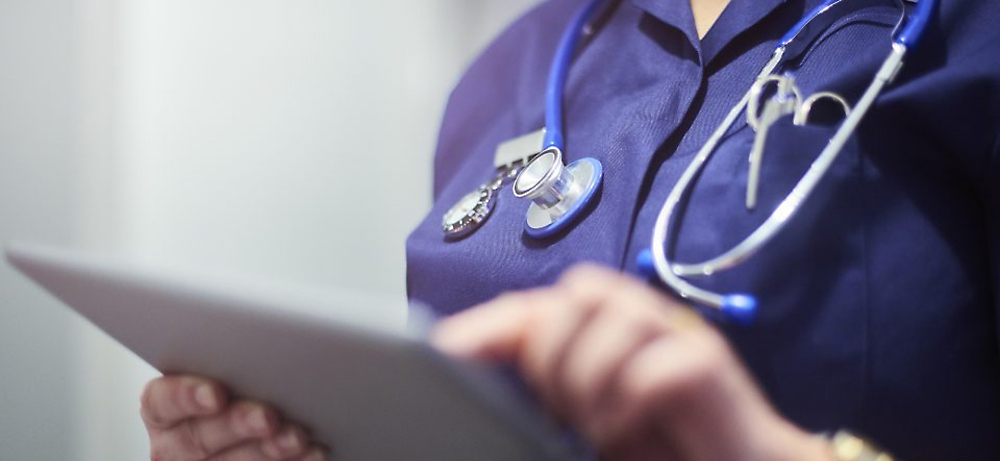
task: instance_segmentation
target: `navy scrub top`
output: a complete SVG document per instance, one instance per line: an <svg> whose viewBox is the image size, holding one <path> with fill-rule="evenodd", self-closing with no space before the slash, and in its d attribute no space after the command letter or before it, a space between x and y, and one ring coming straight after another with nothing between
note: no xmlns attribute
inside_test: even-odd
<svg viewBox="0 0 1000 461"><path fill-rule="evenodd" d="M989 0L942 0L940 10L895 82L884 91L817 190L778 238L737 269L695 283L718 291L755 293L760 301L759 320L751 327L719 325L780 412L809 431L848 428L873 439L903 459L1000 459L1000 367L997 314L1000 249L1000 147L1000 2ZM688 0L625 0L606 18L595 37L580 50L571 68L565 98L566 162L590 155L603 161L605 180L594 204L574 226L552 238L534 239L522 232L527 200L515 198L506 186L492 215L473 235L455 242L443 239L441 216L461 197L492 177L496 144L543 126L545 80L558 38L583 1L553 0L542 4L511 26L472 65L450 97L435 158L434 207L407 241L409 295L446 316L507 291L551 283L573 262L592 261L639 276L635 256L649 245L654 218L678 176L768 60L778 38L817 3L813 0L733 0L703 40L698 40ZM745 210L746 160L754 134L741 118L720 146L698 182L681 225L675 253L680 261L698 261L720 253L748 235L787 193L832 134L832 128L821 123L795 128L786 117L771 130L764 156L759 203L755 212ZM805 94L827 89L856 100L889 50L889 35L899 15L891 1L844 16L824 32L797 69L797 82Z"/></svg>

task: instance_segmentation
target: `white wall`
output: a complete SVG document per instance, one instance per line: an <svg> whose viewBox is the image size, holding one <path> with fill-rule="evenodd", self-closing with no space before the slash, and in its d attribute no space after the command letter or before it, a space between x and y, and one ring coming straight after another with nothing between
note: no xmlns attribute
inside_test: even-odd
<svg viewBox="0 0 1000 461"><path fill-rule="evenodd" d="M67 103L72 94L69 0L39 0L28 2L0 0L0 242L14 238L32 238L64 243L69 242L72 232L70 184L74 176L69 152L72 141L72 107ZM72 424L65 416L73 404L69 384L74 378L71 335L73 320L55 302L20 279L5 264L0 264L0 434L0 460L70 459Z"/></svg>
<svg viewBox="0 0 1000 461"><path fill-rule="evenodd" d="M205 263L326 284L332 283L395 293L403 288L402 240L428 207L431 152L445 95L472 52L503 22L493 18L472 18L482 25L469 28L464 17L482 8L452 1L330 1L304 0L140 1L121 2L121 90L119 151L123 154L122 212L128 249L149 257L187 260L195 256ZM516 8L505 2L506 17Z"/></svg>
<svg viewBox="0 0 1000 461"><path fill-rule="evenodd" d="M404 279L403 239L429 205L431 155L445 96L465 65L498 29L535 0L324 0L0 0L0 62L16 64L0 72L0 241L21 237L116 251L155 261L188 263L323 286L342 286L402 295ZM14 275L0 267L0 367L5 370L0 397L0 459L134 460L148 457L137 415L137 393L152 371ZM386 311L387 321L403 312Z"/></svg>

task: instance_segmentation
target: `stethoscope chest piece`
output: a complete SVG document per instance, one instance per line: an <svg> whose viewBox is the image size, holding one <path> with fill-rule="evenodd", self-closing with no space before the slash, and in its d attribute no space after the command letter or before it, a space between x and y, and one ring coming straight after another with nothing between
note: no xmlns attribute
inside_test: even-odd
<svg viewBox="0 0 1000 461"><path fill-rule="evenodd" d="M513 185L513 194L518 197L527 197L533 200L527 211L524 230L531 237L545 237L553 235L563 229L582 213L599 187L603 176L603 170L600 162L593 158L582 158L564 167L561 151L555 147L550 147L540 153L520 171Z"/></svg>

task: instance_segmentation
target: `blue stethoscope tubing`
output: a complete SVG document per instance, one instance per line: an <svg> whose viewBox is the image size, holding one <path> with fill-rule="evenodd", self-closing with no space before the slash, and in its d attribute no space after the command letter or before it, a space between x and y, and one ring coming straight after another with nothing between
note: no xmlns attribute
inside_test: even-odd
<svg viewBox="0 0 1000 461"><path fill-rule="evenodd" d="M823 177L882 89L891 82L901 68L905 54L918 43L937 6L937 0L919 0L913 12L906 16L906 22L894 31L890 53L863 94L819 155L789 194L762 224L740 243L718 256L700 263L679 263L669 260L666 246L670 239L676 209L681 201L686 198L694 181L722 138L746 107L751 96L750 90L731 111L693 159L671 191L663 205L654 225L650 253L640 255L640 266L650 264L660 279L680 296L697 305L717 309L724 319L743 324L751 323L756 316L758 303L754 295L742 293L721 294L694 286L683 277L707 276L733 267L743 262L773 238L790 220ZM796 57L803 50L794 48L795 39L819 18L829 19L828 12L837 10L839 6L855 0L828 0L811 11L785 34L779 42L770 60L758 76L757 81L771 76L773 71L788 59Z"/></svg>
<svg viewBox="0 0 1000 461"><path fill-rule="evenodd" d="M545 99L545 135L543 141L543 149L554 147L564 151L563 122L564 98L565 88L572 61L581 37L586 34L587 24L605 0L590 0L587 5L575 15L561 37L548 74Z"/></svg>
<svg viewBox="0 0 1000 461"><path fill-rule="evenodd" d="M564 137L564 95L569 70L581 38L588 33L588 23L596 14L607 0L590 0L572 19L560 38L548 75L545 97L545 132L542 144L542 151L535 156L533 162L550 162L551 166L545 174L535 175L546 184L520 191L519 187L522 182L521 175L534 174L531 163L524 169L515 182L514 192L517 197L531 196L533 200L525 218L524 231L530 236L536 238L549 237L559 232L580 216L595 195L603 177L603 167L599 160L591 157L585 157L563 167Z"/></svg>

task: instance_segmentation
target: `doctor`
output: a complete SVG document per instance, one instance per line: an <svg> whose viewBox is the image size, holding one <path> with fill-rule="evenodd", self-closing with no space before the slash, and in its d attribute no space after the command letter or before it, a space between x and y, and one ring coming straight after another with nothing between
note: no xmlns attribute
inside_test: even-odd
<svg viewBox="0 0 1000 461"><path fill-rule="evenodd" d="M565 31L586 1L548 1L511 26L471 67L450 98L435 161L435 206L407 243L409 295L449 315L434 337L442 349L463 357L516 363L554 415L575 426L610 460L874 459L881 449L845 432L831 441L814 434L847 429L905 459L1000 459L1000 344L997 333L1000 244L1000 62L998 58L1000 3L942 0L894 80L883 88L815 185L773 239L731 269L685 278L685 283L711 293L751 293L755 302L754 322L740 322L678 289L661 271L649 272L648 250L684 263L711 259L738 244L771 217L861 102L900 31L901 7L892 1L844 0L858 5L810 32L769 85L754 84L781 36L820 2L810 0L627 0L600 3L572 52L562 93L561 157L542 166L535 178L593 157L604 174L580 210L551 232L533 230L524 221L533 196L515 197L511 182L529 159L497 162L497 147L546 125L547 77ZM324 459L319 446L298 426L262 403L228 400L223 385L196 377L170 376L151 381L143 395L142 412L156 460ZM711 155L687 190L666 238L655 238L665 203L694 160L707 149ZM751 92L763 101L727 125L727 116ZM840 96L814 104L805 124L796 119L809 95L828 93ZM583 186L553 196L578 196Z"/></svg>

